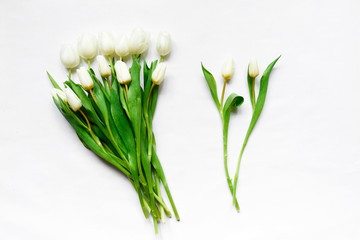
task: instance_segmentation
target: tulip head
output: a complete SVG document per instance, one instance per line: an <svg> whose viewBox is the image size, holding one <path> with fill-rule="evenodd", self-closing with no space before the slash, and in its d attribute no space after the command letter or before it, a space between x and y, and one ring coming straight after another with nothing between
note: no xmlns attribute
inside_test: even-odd
<svg viewBox="0 0 360 240"><path fill-rule="evenodd" d="M78 77L82 86L84 90L89 90L93 88L94 86L93 80L92 79L89 73L85 67L82 67L77 70Z"/></svg>
<svg viewBox="0 0 360 240"><path fill-rule="evenodd" d="M126 35L122 35L118 40L116 43L115 50L116 54L121 58L127 56L129 54L128 39Z"/></svg>
<svg viewBox="0 0 360 240"><path fill-rule="evenodd" d="M98 65L99 71L101 76L105 78L109 77L111 74L111 69L108 62L107 61L103 55L98 55L96 59L98 63Z"/></svg>
<svg viewBox="0 0 360 240"><path fill-rule="evenodd" d="M67 98L65 93L62 90L54 88L51 91L51 93L54 98L58 103L60 98L65 102L67 102Z"/></svg>
<svg viewBox="0 0 360 240"><path fill-rule="evenodd" d="M149 45L150 38L150 34L145 32L143 29L139 28L135 28L132 32L130 36L129 41L128 48L129 46L129 52L136 55L140 54L144 52L148 49Z"/></svg>
<svg viewBox="0 0 360 240"><path fill-rule="evenodd" d="M114 67L115 69L116 74L118 82L121 84L125 84L131 81L131 77L129 71L129 69L125 62L124 62L120 60L116 62Z"/></svg>
<svg viewBox="0 0 360 240"><path fill-rule="evenodd" d="M158 37L157 42L156 49L160 56L165 56L170 53L172 43L171 41L171 37L169 33L167 32L160 32Z"/></svg>
<svg viewBox="0 0 360 240"><path fill-rule="evenodd" d="M67 45L63 45L60 51L60 57L61 61L65 67L69 69L74 68L79 65L80 61L80 59L78 53L74 47L72 45L68 44Z"/></svg>
<svg viewBox="0 0 360 240"><path fill-rule="evenodd" d="M166 63L161 62L161 63L158 64L152 74L152 82L155 84L160 85L162 82L164 78L167 66Z"/></svg>
<svg viewBox="0 0 360 240"><path fill-rule="evenodd" d="M68 102L73 111L77 111L82 107L82 103L78 96L68 87L69 88L65 88L65 92L67 99Z"/></svg>
<svg viewBox="0 0 360 240"><path fill-rule="evenodd" d="M222 74L223 78L227 81L231 79L233 75L234 71L234 62L232 58L228 58L224 64L222 70Z"/></svg>
<svg viewBox="0 0 360 240"><path fill-rule="evenodd" d="M81 57L87 60L91 59L95 57L97 53L97 41L96 37L92 34L88 33L83 33L80 37L78 41L78 45L77 46L79 54Z"/></svg>
<svg viewBox="0 0 360 240"><path fill-rule="evenodd" d="M113 54L115 50L115 42L113 36L110 32L101 32L99 35L99 49L102 54L108 56Z"/></svg>
<svg viewBox="0 0 360 240"><path fill-rule="evenodd" d="M257 60L254 58L252 58L249 63L248 72L249 72L249 76L253 78L256 78L259 74L259 70Z"/></svg>

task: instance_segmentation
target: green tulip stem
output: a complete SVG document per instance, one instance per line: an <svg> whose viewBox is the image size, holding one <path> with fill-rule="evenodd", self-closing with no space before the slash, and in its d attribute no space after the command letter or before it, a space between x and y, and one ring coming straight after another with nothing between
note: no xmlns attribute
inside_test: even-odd
<svg viewBox="0 0 360 240"><path fill-rule="evenodd" d="M222 88L221 102L221 109L223 106L223 102L225 91L227 81L228 80L224 79L223 90Z"/></svg>
<svg viewBox="0 0 360 240"><path fill-rule="evenodd" d="M115 73L113 63L111 57L112 56L108 56L109 62L110 62L110 66L112 71L112 74L115 75Z"/></svg>
<svg viewBox="0 0 360 240"><path fill-rule="evenodd" d="M89 91L96 105L98 106L97 100L96 99L93 93L92 89L89 90Z"/></svg>
<svg viewBox="0 0 360 240"><path fill-rule="evenodd" d="M127 83L123 84L125 85L126 95L127 99L128 97L128 87Z"/></svg>
<svg viewBox="0 0 360 240"><path fill-rule="evenodd" d="M227 149L228 135L227 130L225 126L224 111L223 107L221 106L220 116L221 116L223 131L223 148L224 162L224 166L227 180L230 191L233 196L233 194L234 189L233 184L229 174L228 167L227 159L228 159ZM235 199L235 206L238 211L240 210L240 208L237 199ZM225 87L225 84L224 85Z"/></svg>
<svg viewBox="0 0 360 240"><path fill-rule="evenodd" d="M80 108L79 111L84 118L87 124L89 132L92 137L99 147L105 152L106 152L100 141L99 142L98 138L96 138L91 128L91 127L90 123L88 119L84 113Z"/></svg>
<svg viewBox="0 0 360 240"><path fill-rule="evenodd" d="M111 86L110 80L108 76L106 79L106 80L108 84L110 91L112 87Z"/></svg>
<svg viewBox="0 0 360 240"><path fill-rule="evenodd" d="M71 79L71 68L69 68L68 71L69 72L68 77L70 81Z"/></svg>
<svg viewBox="0 0 360 240"><path fill-rule="evenodd" d="M88 65L89 71L91 67L91 63L89 58L88 60L87 63L88 61Z"/></svg>
<svg viewBox="0 0 360 240"><path fill-rule="evenodd" d="M153 89L155 85L155 83L152 83L151 87L149 91L149 94L147 100L147 107L148 109L151 94Z"/></svg>

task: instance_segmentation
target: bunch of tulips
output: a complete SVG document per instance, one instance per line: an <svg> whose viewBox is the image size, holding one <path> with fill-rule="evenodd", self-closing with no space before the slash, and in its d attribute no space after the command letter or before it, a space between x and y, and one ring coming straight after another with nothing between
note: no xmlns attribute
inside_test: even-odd
<svg viewBox="0 0 360 240"><path fill-rule="evenodd" d="M156 151L156 142L152 126L153 118L158 97L159 86L163 81L167 66L163 59L171 50L171 38L167 32L161 32L158 37L156 48L161 59L153 61L148 65L142 55L149 47L150 35L139 27L132 31L131 36L122 35L116 40L110 32L101 32L98 37L88 33L81 35L76 48L71 45L64 45L61 49L60 57L63 64L68 70L68 78L64 83L64 90L60 87L48 72L48 76L53 86L52 93L54 103L73 128L84 146L91 150L101 158L121 171L129 180L137 193L141 207L145 217L152 216L156 234L158 230L158 221L165 222L165 215L171 218L172 214L161 193L161 185L163 186L177 220L180 219ZM98 67L99 75L90 67L95 56ZM86 61L86 66L78 67L82 60ZM132 65L130 69L125 60L132 61ZM141 67L143 78L143 86L141 86ZM75 78L72 71L77 67ZM79 84L75 82L74 78L78 79Z"/></svg>

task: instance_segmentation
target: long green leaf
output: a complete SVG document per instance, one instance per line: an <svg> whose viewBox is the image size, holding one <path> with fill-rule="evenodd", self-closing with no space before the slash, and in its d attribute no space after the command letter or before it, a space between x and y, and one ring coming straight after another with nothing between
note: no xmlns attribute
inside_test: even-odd
<svg viewBox="0 0 360 240"><path fill-rule="evenodd" d="M110 100L109 96L107 92L102 84L96 76L93 70L93 69L90 68L88 71L94 83L97 83L97 87L99 87L99 88L102 92L104 97L105 97L108 102L110 101ZM107 86L106 84L105 86Z"/></svg>
<svg viewBox="0 0 360 240"><path fill-rule="evenodd" d="M202 63L201 64L203 73L206 80L210 89L211 94L214 101L219 111L221 110L221 108L217 93L217 88L215 80L212 74L204 67Z"/></svg>
<svg viewBox="0 0 360 240"><path fill-rule="evenodd" d="M151 127L152 129L152 120L155 110L158 97L159 87L159 85L155 85L152 90L152 91L149 102L149 119ZM148 77L148 81L152 82L151 81L152 74L155 69L157 65L157 61L153 61L149 70Z"/></svg>
<svg viewBox="0 0 360 240"><path fill-rule="evenodd" d="M132 174L134 177L134 183L139 195L140 202L142 206L144 214L147 218L147 215L144 206L143 199L141 196L140 190L139 181L146 182L142 172L141 165L141 107L142 109L141 102L141 98L140 75L140 71L141 67L138 58L133 57L133 64L130 70L131 78L131 82L129 87L128 98L128 104L130 113L130 117L135 137L136 151L136 159L130 160L129 158L130 167Z"/></svg>
<svg viewBox="0 0 360 240"><path fill-rule="evenodd" d="M146 135L147 137L146 130L146 126L144 116L142 116L141 127L141 134L142 138L141 139L141 162L145 175L147 183L148 191L150 199L150 204L152 216L153 216L154 224L155 231L157 232L157 220L158 216L157 211L155 207L154 192L153 185L154 187L154 181L152 177L151 167L151 163L148 154L147 150L147 146Z"/></svg>
<svg viewBox="0 0 360 240"><path fill-rule="evenodd" d="M163 184L165 190L168 197L173 210L176 218L179 222L180 218L178 212L171 194L170 190L168 186L167 180L166 180L164 172L158 157L156 153L154 145L153 146L152 163L153 166L156 171L156 172L160 179Z"/></svg>
<svg viewBox="0 0 360 240"><path fill-rule="evenodd" d="M117 82L113 82L112 88L110 94L110 109L111 115L113 119L117 130L120 135L121 138L125 144L128 151L130 153L133 149L136 154L135 149L135 141L131 126L129 121L123 109L120 104L119 97L118 83Z"/></svg>
<svg viewBox="0 0 360 240"><path fill-rule="evenodd" d="M100 85L96 82L94 80L94 84L93 93L96 100L96 104L98 107L102 115L106 125L109 123L109 119L108 110L106 99L102 90L101 89Z"/></svg>
<svg viewBox="0 0 360 240"><path fill-rule="evenodd" d="M47 74L51 82L54 87L55 88L61 90L62 90L53 78L49 73L48 71Z"/></svg>
<svg viewBox="0 0 360 240"><path fill-rule="evenodd" d="M124 110L126 114L129 119L131 118L128 105L127 97L125 87L123 85L119 85L119 97L121 105Z"/></svg>
<svg viewBox="0 0 360 240"><path fill-rule="evenodd" d="M223 110L223 140L224 160L224 166L228 184L231 194L233 193L233 185L229 175L228 167L227 162L227 150L228 134L228 130L230 118L230 116L232 108L238 107L244 102L244 98L234 93L230 94L225 103ZM239 206L237 201L237 199L235 204L237 209L239 209Z"/></svg>

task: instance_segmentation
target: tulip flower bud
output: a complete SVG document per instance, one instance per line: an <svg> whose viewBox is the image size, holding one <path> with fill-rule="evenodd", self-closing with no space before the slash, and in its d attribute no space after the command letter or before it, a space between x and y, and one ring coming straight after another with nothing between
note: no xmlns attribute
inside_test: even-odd
<svg viewBox="0 0 360 240"><path fill-rule="evenodd" d="M171 37L169 33L167 32L160 32L157 41L156 49L160 56L165 56L170 53L171 47Z"/></svg>
<svg viewBox="0 0 360 240"><path fill-rule="evenodd" d="M65 93L69 104L73 111L77 111L82 107L82 103L78 96L69 88L65 88Z"/></svg>
<svg viewBox="0 0 360 240"><path fill-rule="evenodd" d="M253 78L256 78L259 74L259 70L257 60L254 58L252 58L249 63L249 69L248 67L249 76Z"/></svg>
<svg viewBox="0 0 360 240"><path fill-rule="evenodd" d="M145 32L144 30L140 28L137 28L132 31L132 32L129 39L129 43L128 48L129 46L129 52L132 54L140 54L144 52L148 49L149 46L150 34Z"/></svg>
<svg viewBox="0 0 360 240"><path fill-rule="evenodd" d="M104 55L108 56L113 54L115 50L115 42L113 37L111 33L107 32L101 32L99 35L99 46L100 52Z"/></svg>
<svg viewBox="0 0 360 240"><path fill-rule="evenodd" d="M67 45L63 45L60 52L60 58L65 67L69 69L74 68L80 63L80 59L78 54L76 50L72 45L68 44Z"/></svg>
<svg viewBox="0 0 360 240"><path fill-rule="evenodd" d="M103 55L98 55L96 59L97 59L100 75L105 78L109 77L111 74L111 69L108 63Z"/></svg>
<svg viewBox="0 0 360 240"><path fill-rule="evenodd" d="M131 81L131 77L129 71L129 69L125 62L119 60L119 61L116 62L114 68L115 66L115 68L117 79L120 84L124 84L129 82Z"/></svg>
<svg viewBox="0 0 360 240"><path fill-rule="evenodd" d="M59 89L53 88L51 91L52 96L59 102L60 97L64 102L67 102L67 98L65 93L61 90Z"/></svg>
<svg viewBox="0 0 360 240"><path fill-rule="evenodd" d="M232 58L228 58L223 66L222 71L222 75L225 80L230 80L232 78L234 71L234 62Z"/></svg>
<svg viewBox="0 0 360 240"><path fill-rule="evenodd" d="M78 41L78 45L77 46L79 54L81 57L87 60L91 59L95 57L97 53L97 41L96 37L92 34L88 33L83 33L80 37Z"/></svg>
<svg viewBox="0 0 360 240"><path fill-rule="evenodd" d="M161 63L158 64L152 74L152 82L158 85L160 85L164 78L167 66L166 63L161 62Z"/></svg>
<svg viewBox="0 0 360 240"><path fill-rule="evenodd" d="M124 57L128 55L129 53L128 43L128 39L126 35L121 35L116 44L115 49L116 54L120 57Z"/></svg>
<svg viewBox="0 0 360 240"><path fill-rule="evenodd" d="M89 90L93 88L94 84L92 79L89 73L85 67L81 67L81 68L77 70L77 73L81 84L84 90Z"/></svg>

